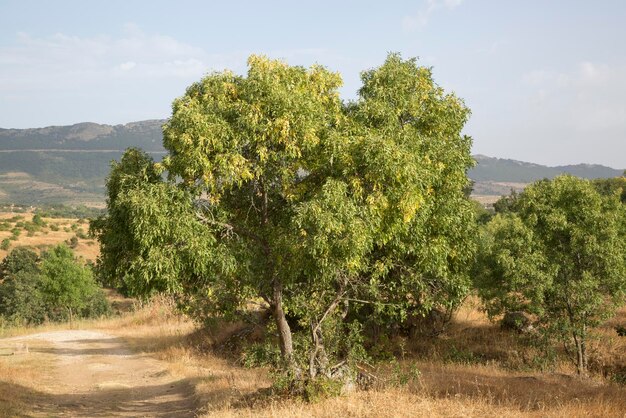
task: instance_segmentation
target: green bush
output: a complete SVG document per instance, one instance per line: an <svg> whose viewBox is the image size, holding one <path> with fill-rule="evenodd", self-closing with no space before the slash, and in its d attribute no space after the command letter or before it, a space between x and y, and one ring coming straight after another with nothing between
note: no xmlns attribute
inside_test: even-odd
<svg viewBox="0 0 626 418"><path fill-rule="evenodd" d="M280 351L273 341L266 340L259 343L255 343L244 349L242 355L241 362L244 366L250 368L255 367L272 366L274 367L280 364Z"/></svg>
<svg viewBox="0 0 626 418"><path fill-rule="evenodd" d="M87 301L86 305L81 311L81 316L88 318L94 318L105 317L111 315L113 311L109 303L103 290L99 288Z"/></svg>
<svg viewBox="0 0 626 418"><path fill-rule="evenodd" d="M5 251L9 249L10 245L10 240L7 238L4 238L0 244L0 249L5 250Z"/></svg>
<svg viewBox="0 0 626 418"><path fill-rule="evenodd" d="M111 308L103 292L95 282L91 268L78 262L69 248L61 245L51 249L40 258L34 251L24 247L15 248L0 264L0 316L11 323L20 324L37 324L46 320L61 321L74 317L100 317L111 313Z"/></svg>
<svg viewBox="0 0 626 418"><path fill-rule="evenodd" d="M35 252L24 247L17 247L0 263L0 315L11 322L16 323L40 323L46 318L46 310L41 295L40 288L41 276L38 264L39 258Z"/></svg>
<svg viewBox="0 0 626 418"><path fill-rule="evenodd" d="M307 381L304 386L304 398L309 402L317 402L327 398L340 396L343 384L342 382L334 379L323 377L318 377Z"/></svg>
<svg viewBox="0 0 626 418"><path fill-rule="evenodd" d="M36 214L33 216L32 223L40 227L43 227L47 225L45 221L44 222L40 214Z"/></svg>

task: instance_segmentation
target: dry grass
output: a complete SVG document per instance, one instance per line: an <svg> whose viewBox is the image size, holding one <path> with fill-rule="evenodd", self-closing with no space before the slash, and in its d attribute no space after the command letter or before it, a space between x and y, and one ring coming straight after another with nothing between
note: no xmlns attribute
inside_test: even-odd
<svg viewBox="0 0 626 418"><path fill-rule="evenodd" d="M357 392L344 396L315 403L272 397L268 390L271 384L267 370L243 368L213 351L211 347L235 329L232 324L211 333L197 328L192 322L173 313L171 303L160 302L146 305L134 314L100 326L127 339L135 349L149 353L169 364L170 372L178 376L195 378L195 394L203 408L203 416L334 417L338 416L393 417L413 416L504 417L531 416L543 417L626 416L626 389L597 376L593 379L579 379L572 374L573 370L565 361L550 372L516 370L502 365L522 363L519 357L532 355L532 350L520 344L517 337L491 324L480 310L476 299L469 299L459 312L449 330L438 339L412 342L401 364L407 368L415 364L421 373L419 380L401 388L393 387ZM467 351L474 350L482 355L479 361L460 364L444 357L451 343ZM618 361L624 363L626 359L623 355ZM485 360L488 355L498 360ZM383 375L388 368L380 368Z"/></svg>
<svg viewBox="0 0 626 418"><path fill-rule="evenodd" d="M11 246L8 251L4 250L0 250L0 260L4 258L12 249L18 246L28 246L39 250L65 242L69 241L72 237L76 235L76 231L71 229L74 224L76 229L81 228L85 234L89 229L88 222L78 223L78 219L62 218L42 218L48 224L39 231L35 232L33 236L28 236L27 232L22 228L20 234L15 241L11 241ZM78 244L73 250L77 257L81 257L86 260L95 261L99 254L99 246L95 240L91 239L79 239ZM32 221L33 213L18 213L6 212L0 214L0 221L7 220L19 216L25 218L18 221L12 221L12 228L18 222ZM11 231L0 231L0 241L6 238L10 238L12 235ZM56 231L51 230L51 225L56 225L59 229Z"/></svg>
<svg viewBox="0 0 626 418"><path fill-rule="evenodd" d="M27 344L5 343L0 347L0 417L12 417L21 416L28 406L32 395L35 391L53 383L43 378L44 371L52 366L46 358L30 356L29 350L35 348L40 344L35 339Z"/></svg>
<svg viewBox="0 0 626 418"><path fill-rule="evenodd" d="M577 379L566 364L553 371L543 372L503 366L521 362L517 357L531 354L520 352L527 350L513 334L502 331L487 320L480 310L475 299L469 299L445 334L439 338L406 342L405 357L400 363L405 369L415 364L421 373L419 379L401 387L380 387L314 403L272 396L268 389L271 383L266 369L248 369L241 367L230 358L213 350L215 343L223 340L237 328L231 324L212 332L197 327L192 321L175 313L173 301L161 299L137 307L134 311L106 320L78 322L76 327L100 329L123 337L135 350L146 353L167 363L169 373L192 382L198 404L204 406L199 412L201 416L232 417L236 416L265 417L419 417L423 416L468 417L562 417L611 417L626 416L626 388L609 382L598 375L593 379ZM6 400L8 411L19 406L20 397L6 388L19 389L23 373L36 373L25 365L10 364L0 357L0 373L15 384L0 387L0 400ZM625 364L626 356L618 355L625 343L621 340L602 340L603 350L614 355L610 360ZM459 350L479 353L478 360L457 362L447 356L452 345ZM380 369L381 376L392 371L383 365ZM623 310L614 321L623 320ZM607 324L606 334L612 330Z"/></svg>

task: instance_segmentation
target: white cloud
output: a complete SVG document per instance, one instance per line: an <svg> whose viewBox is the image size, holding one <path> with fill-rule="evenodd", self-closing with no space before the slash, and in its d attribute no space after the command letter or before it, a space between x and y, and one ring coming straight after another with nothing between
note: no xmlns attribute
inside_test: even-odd
<svg viewBox="0 0 626 418"><path fill-rule="evenodd" d="M127 71L131 70L136 67L136 63L133 61L129 61L119 65L119 69L123 71Z"/></svg>
<svg viewBox="0 0 626 418"><path fill-rule="evenodd" d="M166 35L146 33L135 24L126 24L119 36L106 35L83 37L62 33L39 37L20 32L9 46L0 46L0 127L28 127L89 121L115 123L168 116L172 99L184 92L185 87L209 72L230 69L238 73L245 73L247 57L253 52L265 53L272 58L284 58L292 64L309 65L318 62L336 67L344 58L330 50L318 48L257 51L237 50L226 53L209 53L204 49Z"/></svg>
<svg viewBox="0 0 626 418"><path fill-rule="evenodd" d="M464 0L426 0L416 14L412 15L407 15L402 18L402 27L405 32L410 32L423 27L427 25L433 13L439 9L444 8L448 10L453 10L462 4Z"/></svg>
<svg viewBox="0 0 626 418"><path fill-rule="evenodd" d="M59 33L46 37L36 38L24 33L18 34L17 41L13 46L0 48L0 91L11 89L35 89L44 88L51 82L57 86L95 83L111 76L152 77L198 77L208 70L210 58L202 49L176 40L167 36L146 34L134 25L127 25L122 36L118 37L102 36L83 38Z"/></svg>

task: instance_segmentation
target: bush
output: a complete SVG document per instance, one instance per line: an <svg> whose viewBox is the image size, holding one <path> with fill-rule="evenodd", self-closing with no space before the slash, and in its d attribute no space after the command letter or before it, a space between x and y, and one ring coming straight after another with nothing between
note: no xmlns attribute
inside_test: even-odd
<svg viewBox="0 0 626 418"><path fill-rule="evenodd" d="M339 396L342 390L343 384L341 381L325 377L320 377L308 380L307 380L304 387L304 398L309 402L317 402L327 398Z"/></svg>
<svg viewBox="0 0 626 418"><path fill-rule="evenodd" d="M78 238L75 234L75 236L73 236L67 241L67 245L71 248L73 249L77 247L78 243Z"/></svg>
<svg viewBox="0 0 626 418"><path fill-rule="evenodd" d="M4 238L0 244L0 249L5 250L5 251L9 249L10 245L11 244L9 239L7 238Z"/></svg>
<svg viewBox="0 0 626 418"><path fill-rule="evenodd" d="M46 226L46 222L44 221L43 220L40 214L36 214L33 216L32 223L40 227L42 227Z"/></svg>
<svg viewBox="0 0 626 418"><path fill-rule="evenodd" d="M78 263L70 249L64 246L57 246L45 254L42 261L34 251L24 247L15 248L0 264L0 315L9 321L18 324L39 324L47 319L58 321L65 320L75 315L79 317L98 317L111 314L111 308L103 292L95 282L91 268Z"/></svg>
<svg viewBox="0 0 626 418"><path fill-rule="evenodd" d="M18 247L7 256L0 265L0 314L10 321L16 323L40 323L46 318L46 309L42 299L40 290L41 276L38 264L39 258L35 252L23 247Z"/></svg>
<svg viewBox="0 0 626 418"><path fill-rule="evenodd" d="M101 289L98 289L92 296L92 297L87 300L85 308L83 308L81 312L81 316L87 318L97 318L111 315L113 311L110 304L106 298L105 292Z"/></svg>

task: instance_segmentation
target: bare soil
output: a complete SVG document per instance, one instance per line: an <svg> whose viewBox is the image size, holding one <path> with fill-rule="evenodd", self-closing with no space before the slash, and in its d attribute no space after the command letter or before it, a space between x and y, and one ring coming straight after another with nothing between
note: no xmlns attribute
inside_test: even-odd
<svg viewBox="0 0 626 418"><path fill-rule="evenodd" d="M45 367L40 372L37 382L23 382L22 401L29 409L20 412L25 416L41 417L46 416L96 417L193 417L196 411L193 384L189 379L178 379L169 374L164 363L147 355L133 352L122 338L105 333L86 330L71 330L40 333L0 340L0 346L6 350L13 348L12 355L26 357Z"/></svg>

